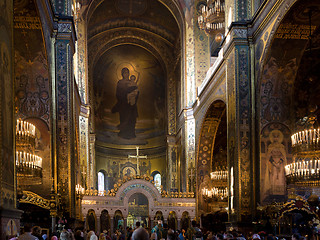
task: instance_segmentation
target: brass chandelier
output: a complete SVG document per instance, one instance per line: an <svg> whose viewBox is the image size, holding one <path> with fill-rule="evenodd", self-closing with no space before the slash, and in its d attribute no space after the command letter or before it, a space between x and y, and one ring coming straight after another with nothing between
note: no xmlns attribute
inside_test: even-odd
<svg viewBox="0 0 320 240"><path fill-rule="evenodd" d="M210 173L211 178L211 182L210 185L202 189L202 194L206 200L219 201L227 201L228 194L228 190L227 186L228 182L228 171L215 171Z"/></svg>
<svg viewBox="0 0 320 240"><path fill-rule="evenodd" d="M222 34L224 30L225 24L225 1L223 0L207 0L207 4L202 4L199 10L200 11L200 15L198 18L198 24L199 28L203 30L209 35L215 36L215 38L219 38L220 37L222 41L223 34L222 36ZM218 40L220 39L215 39Z"/></svg>
<svg viewBox="0 0 320 240"><path fill-rule="evenodd" d="M36 138L36 127L32 124L26 121L22 121L22 120L18 118L16 128L16 158L17 180L19 186L32 185L37 185L42 184L42 158L35 154Z"/></svg>

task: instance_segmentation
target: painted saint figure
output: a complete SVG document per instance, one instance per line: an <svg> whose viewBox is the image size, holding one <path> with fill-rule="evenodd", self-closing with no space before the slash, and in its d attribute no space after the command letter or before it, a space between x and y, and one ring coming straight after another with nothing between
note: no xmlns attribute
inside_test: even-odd
<svg viewBox="0 0 320 240"><path fill-rule="evenodd" d="M265 187L270 195L285 195L285 176L284 167L287 163L286 151L285 147L282 143L283 139L283 135L281 131L277 130L272 130L269 136L271 142L269 146L268 145L267 156L266 176L265 183Z"/></svg>
<svg viewBox="0 0 320 240"><path fill-rule="evenodd" d="M137 102L139 94L137 83L139 79L139 74L137 81L135 76L133 74L129 80L130 72L128 68L124 68L121 70L122 78L117 82L116 95L117 101L116 105L112 109L112 113L119 112L120 119L120 123L118 126L119 131L118 136L125 139L131 139L136 137L135 133L135 129L136 119L138 116L137 106Z"/></svg>

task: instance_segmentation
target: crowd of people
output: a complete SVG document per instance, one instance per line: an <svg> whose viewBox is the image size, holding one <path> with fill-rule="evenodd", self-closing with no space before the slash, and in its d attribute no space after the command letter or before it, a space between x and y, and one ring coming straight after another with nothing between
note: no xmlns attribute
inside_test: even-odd
<svg viewBox="0 0 320 240"><path fill-rule="evenodd" d="M212 231L206 231L200 228L196 221L192 221L190 226L186 229L182 228L181 231L168 228L168 224L162 224L162 221L158 221L152 230L148 231L140 225L140 222L136 222L135 228L127 227L125 231L121 225L112 235L109 231L104 231L98 235L93 231L87 231L77 230L74 232L69 229L65 229L58 234L54 232L50 237L45 234L41 234L41 228L38 226L31 227L27 225L24 226L24 233L14 240L308 240L318 240L318 236L302 236L297 233L293 234L290 238L279 238L265 232L253 233L251 232L246 235L238 231L234 231L220 232L216 233Z"/></svg>

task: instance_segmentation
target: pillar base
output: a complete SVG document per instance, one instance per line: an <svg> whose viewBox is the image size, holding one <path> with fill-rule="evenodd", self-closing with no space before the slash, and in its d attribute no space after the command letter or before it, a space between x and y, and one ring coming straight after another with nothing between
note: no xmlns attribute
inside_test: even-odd
<svg viewBox="0 0 320 240"><path fill-rule="evenodd" d="M0 210L0 223L1 227L0 232L0 239L9 239L15 236L19 233L20 233L20 221L23 211L21 210L9 208L5 208L1 207Z"/></svg>

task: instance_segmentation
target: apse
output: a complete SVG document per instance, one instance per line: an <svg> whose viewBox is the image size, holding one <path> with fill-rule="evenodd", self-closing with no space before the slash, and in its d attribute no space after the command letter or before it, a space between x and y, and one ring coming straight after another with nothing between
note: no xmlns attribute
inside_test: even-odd
<svg viewBox="0 0 320 240"><path fill-rule="evenodd" d="M176 130L176 114L179 108L181 93L179 95L181 79L181 39L181 31L174 15L166 3L155 0L140 0L138 5L128 5L119 0L93 1L87 12L88 56L88 65L89 93L92 106L92 130L95 134L95 149L96 169L105 171L105 178L112 186L120 178L137 175L150 175L154 171L158 171L164 177L167 173L167 136ZM129 158L128 155L139 156L138 159L133 157Z"/></svg>
<svg viewBox="0 0 320 240"><path fill-rule="evenodd" d="M95 116L95 121L97 144L114 148L124 145L140 145L152 147L160 147L165 145L166 115L165 82L166 84L165 74L158 60L149 52L138 46L126 44L114 47L101 56L99 60L95 66L93 76L94 80ZM128 69L127 74L127 80L122 74L125 69Z"/></svg>

